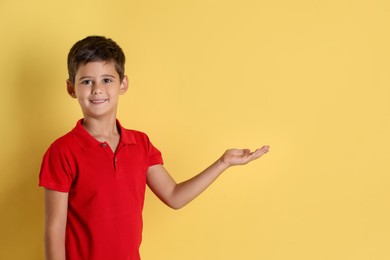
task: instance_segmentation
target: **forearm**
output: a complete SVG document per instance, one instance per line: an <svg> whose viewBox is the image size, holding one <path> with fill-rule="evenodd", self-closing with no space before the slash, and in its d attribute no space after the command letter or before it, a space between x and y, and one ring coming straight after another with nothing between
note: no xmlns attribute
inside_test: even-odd
<svg viewBox="0 0 390 260"><path fill-rule="evenodd" d="M59 192L47 189L45 189L45 228L44 232L45 252L45 260L65 260L66 256L65 249L65 233L66 227L67 215L68 193Z"/></svg>
<svg viewBox="0 0 390 260"><path fill-rule="evenodd" d="M221 173L231 166L236 165L242 165L259 158L270 150L268 146L263 146L263 147L252 152L248 149L230 149L225 152L218 160L202 172L194 177L186 181L179 184L175 185L172 193L175 203L175 204L179 206L174 208L179 208L184 206L199 195L201 193L221 175Z"/></svg>
<svg viewBox="0 0 390 260"><path fill-rule="evenodd" d="M45 259L48 260L65 260L66 256L65 251L65 236L63 231L55 228L51 228L47 227L45 231Z"/></svg>
<svg viewBox="0 0 390 260"><path fill-rule="evenodd" d="M247 149L228 149L218 160L196 176L188 180L178 184L175 181L165 169L162 165L154 165L149 167L147 174L147 182L152 191L166 204L174 209L178 209L184 206L194 199L208 187L228 168L235 165L242 165L259 158L269 150L269 146L265 146L253 152Z"/></svg>
<svg viewBox="0 0 390 260"><path fill-rule="evenodd" d="M228 167L228 165L224 164L221 160L217 160L216 162L212 164L202 172L192 178L178 184L174 188L172 192L172 200L174 204L173 208L177 209L183 207L199 195L211 185Z"/></svg>

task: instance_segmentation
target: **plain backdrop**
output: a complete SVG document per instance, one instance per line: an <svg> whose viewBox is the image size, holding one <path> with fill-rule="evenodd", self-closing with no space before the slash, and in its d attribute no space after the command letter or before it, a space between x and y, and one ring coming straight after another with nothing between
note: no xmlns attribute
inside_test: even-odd
<svg viewBox="0 0 390 260"><path fill-rule="evenodd" d="M178 182L193 176L218 158L228 148L256 148L266 144L271 146L271 152L252 164L230 169L208 190L184 209L177 211L169 209L148 191L144 213L144 234L141 252L144 260L237 260L347 260L390 259L389 149L390 141L390 50L390 2L385 0L282 0L270 1L240 0L96 1L0 0L0 116L1 120L0 183L0 260L43 259L43 189L38 187L38 174L43 154L53 140L71 130L81 115L77 102L67 95L65 85L67 77L66 56L73 43L89 35L104 35L117 41L127 55L126 72L130 80L130 89L120 100L118 117L125 127L145 131L163 154L166 167Z"/></svg>

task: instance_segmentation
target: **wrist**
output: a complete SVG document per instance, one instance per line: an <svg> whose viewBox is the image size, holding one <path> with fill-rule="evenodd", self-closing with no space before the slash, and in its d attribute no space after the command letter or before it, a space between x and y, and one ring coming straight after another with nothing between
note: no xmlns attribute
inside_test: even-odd
<svg viewBox="0 0 390 260"><path fill-rule="evenodd" d="M223 171L230 167L231 165L225 161L223 156L219 158L216 162L218 168L222 171Z"/></svg>

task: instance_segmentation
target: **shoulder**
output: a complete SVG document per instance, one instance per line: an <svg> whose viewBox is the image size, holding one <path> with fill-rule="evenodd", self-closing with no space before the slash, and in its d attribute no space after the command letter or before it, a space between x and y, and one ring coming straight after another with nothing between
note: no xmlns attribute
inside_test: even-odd
<svg viewBox="0 0 390 260"><path fill-rule="evenodd" d="M143 150L149 153L160 153L160 151L154 146L149 137L146 133L138 130L128 129L122 128L121 137L121 141L129 145L136 145L133 147L139 147L137 148Z"/></svg>
<svg viewBox="0 0 390 260"><path fill-rule="evenodd" d="M137 130L125 128L119 121L118 119L117 121L117 126L119 127L121 134L122 141L123 141L127 143L137 143L141 141L145 142L150 142L149 139L148 135L144 132Z"/></svg>
<svg viewBox="0 0 390 260"><path fill-rule="evenodd" d="M74 138L73 137L72 132L69 132L64 135L54 140L51 145L54 146L63 146L68 144L72 142Z"/></svg>
<svg viewBox="0 0 390 260"><path fill-rule="evenodd" d="M47 150L45 154L45 158L47 156L54 157L52 156L62 157L67 154L71 155L72 148L75 145L72 145L72 138L73 140L71 133L68 133L60 137L51 143Z"/></svg>
<svg viewBox="0 0 390 260"><path fill-rule="evenodd" d="M137 130L131 129L124 129L125 133L129 135L132 135L138 138L143 138L148 137L148 136L145 132Z"/></svg>
<svg viewBox="0 0 390 260"><path fill-rule="evenodd" d="M123 128L122 131L122 136L129 142L139 143L140 142L145 143L143 142L149 143L150 141L149 136L144 132L138 130L128 129Z"/></svg>
<svg viewBox="0 0 390 260"><path fill-rule="evenodd" d="M74 129L72 129L72 130L54 140L50 145L48 149L48 150L62 152L69 151L73 149L74 149L75 146L77 146L77 142L75 137L74 134Z"/></svg>

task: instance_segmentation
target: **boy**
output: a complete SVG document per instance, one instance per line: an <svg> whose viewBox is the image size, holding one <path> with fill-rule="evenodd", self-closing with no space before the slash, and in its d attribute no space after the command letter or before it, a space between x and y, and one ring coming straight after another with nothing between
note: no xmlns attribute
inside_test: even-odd
<svg viewBox="0 0 390 260"><path fill-rule="evenodd" d="M268 151L269 147L265 146L252 152L246 149L229 149L214 163L198 175L184 182L177 184L164 168L161 153L152 144L145 133L123 128L116 117L119 96L126 93L128 86L128 80L124 73L125 57L120 47L113 40L98 36L90 36L76 43L71 49L68 56L68 71L67 90L70 96L78 100L84 118L79 120L74 129L54 142L45 153L41 168L39 185L45 187L45 253L48 260L70 259L75 260L85 259L92 260L140 260L139 251L142 234L142 212L146 184L166 204L175 209L181 208L201 193L229 166L245 164L260 157Z"/></svg>

